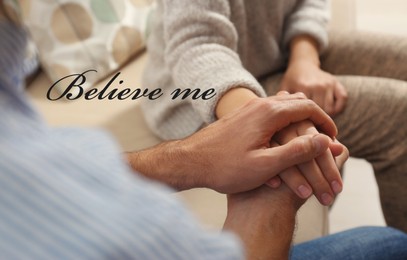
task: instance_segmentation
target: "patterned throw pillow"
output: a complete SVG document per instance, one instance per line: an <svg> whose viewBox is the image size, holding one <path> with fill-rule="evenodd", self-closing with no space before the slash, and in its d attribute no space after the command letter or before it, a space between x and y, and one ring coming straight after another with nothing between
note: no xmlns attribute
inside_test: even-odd
<svg viewBox="0 0 407 260"><path fill-rule="evenodd" d="M81 73L90 69L96 69L98 73L87 73L87 82L83 86L88 87L114 70L140 51L144 50L150 15L154 7L154 0L4 0L4 8L15 21L21 19L28 29L38 49L41 63L43 68L54 82L70 74Z"/></svg>

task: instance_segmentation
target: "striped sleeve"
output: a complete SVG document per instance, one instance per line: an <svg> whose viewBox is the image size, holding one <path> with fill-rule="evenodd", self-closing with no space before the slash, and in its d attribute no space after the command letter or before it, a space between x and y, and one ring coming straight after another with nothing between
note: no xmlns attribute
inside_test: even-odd
<svg viewBox="0 0 407 260"><path fill-rule="evenodd" d="M125 163L116 145L101 131L70 129L50 129L40 121L21 92L15 90L22 80L21 68L22 64L21 46L24 40L20 30L12 25L0 21L0 68L0 168L0 259L198 259L241 259L242 252L234 236L228 234L212 233L202 229L185 208L170 195L170 190L158 184L150 182L131 172Z"/></svg>
<svg viewBox="0 0 407 260"><path fill-rule="evenodd" d="M35 135L14 135L20 131L2 131L0 154L0 250L6 259L16 259L29 257L33 259L239 259L242 253L235 239L231 235L206 232L200 227L180 204L174 200L167 189L157 184L150 183L131 173L123 163L120 155L115 155L116 148L109 143L103 133L88 131L83 132L75 129L49 131L45 134L38 134L38 128ZM25 127L31 127L27 121Z"/></svg>

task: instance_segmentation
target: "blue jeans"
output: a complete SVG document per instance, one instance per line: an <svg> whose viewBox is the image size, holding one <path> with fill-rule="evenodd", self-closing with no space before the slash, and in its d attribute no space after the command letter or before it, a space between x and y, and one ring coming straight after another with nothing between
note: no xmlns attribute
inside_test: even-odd
<svg viewBox="0 0 407 260"><path fill-rule="evenodd" d="M303 243L294 246L291 252L291 259L296 260L315 260L319 259L338 260L387 260L407 260L407 234L392 228L380 227L363 227L353 229L318 239Z"/></svg>

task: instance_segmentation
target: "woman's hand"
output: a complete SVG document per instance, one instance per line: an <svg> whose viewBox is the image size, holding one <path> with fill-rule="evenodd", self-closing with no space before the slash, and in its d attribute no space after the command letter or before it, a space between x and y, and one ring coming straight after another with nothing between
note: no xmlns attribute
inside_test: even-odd
<svg viewBox="0 0 407 260"><path fill-rule="evenodd" d="M313 160L298 165L285 170L279 174L279 177L272 178L267 184L273 188L279 187L282 181L299 197L305 199L314 194L321 204L326 205L331 205L336 197L342 190L342 181L339 170L348 157L348 150L336 140L331 142L330 147L331 148ZM305 121L293 124L284 129L274 136L271 145L274 147L287 143L299 136L319 134L317 130L311 122Z"/></svg>
<svg viewBox="0 0 407 260"><path fill-rule="evenodd" d="M313 193L322 205L330 205L333 203L335 196L341 192L343 185L339 170L348 158L349 154L347 148L341 144L336 139L331 141L329 149L314 159L304 163L286 169L277 176L270 179L267 183L270 187L275 188L279 187L282 181L299 197L303 199L308 199ZM286 144L300 136L314 136L320 134L312 122L307 120L291 124L274 135L270 143L271 147L277 147ZM279 92L277 96L284 96L289 94L286 92Z"/></svg>
<svg viewBox="0 0 407 260"><path fill-rule="evenodd" d="M333 116L341 112L345 106L347 98L347 93L343 85L332 75L320 69L315 63L304 60L300 60L293 62L291 62L283 78L281 85L281 90L288 91L289 93L302 92L309 98L315 102L327 113L331 116Z"/></svg>
<svg viewBox="0 0 407 260"><path fill-rule="evenodd" d="M281 89L290 93L302 92L316 103L327 113L331 116L333 116L341 112L345 106L347 98L347 93L343 85L332 75L324 71L320 68L319 51L317 42L311 37L307 35L299 35L291 40L290 45L290 56L288 66L280 87Z"/></svg>

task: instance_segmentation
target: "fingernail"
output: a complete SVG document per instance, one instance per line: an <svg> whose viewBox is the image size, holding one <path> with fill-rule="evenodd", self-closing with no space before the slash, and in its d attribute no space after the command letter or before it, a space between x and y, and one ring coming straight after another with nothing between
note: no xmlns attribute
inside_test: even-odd
<svg viewBox="0 0 407 260"><path fill-rule="evenodd" d="M340 194L338 193L342 192L342 185L338 184L340 183L336 181L333 181L331 184L331 186L333 190L335 193L336 194Z"/></svg>
<svg viewBox="0 0 407 260"><path fill-rule="evenodd" d="M267 183L270 187L275 188L276 188L280 185L279 184L278 180L277 180L273 178L274 179L269 180Z"/></svg>
<svg viewBox="0 0 407 260"><path fill-rule="evenodd" d="M304 185L300 185L298 188L298 190L302 198L309 198L307 197L311 196L312 192L313 191Z"/></svg>
<svg viewBox="0 0 407 260"><path fill-rule="evenodd" d="M322 193L321 199L324 205L330 205L332 202L333 198L330 194L326 193L324 193L323 195Z"/></svg>

